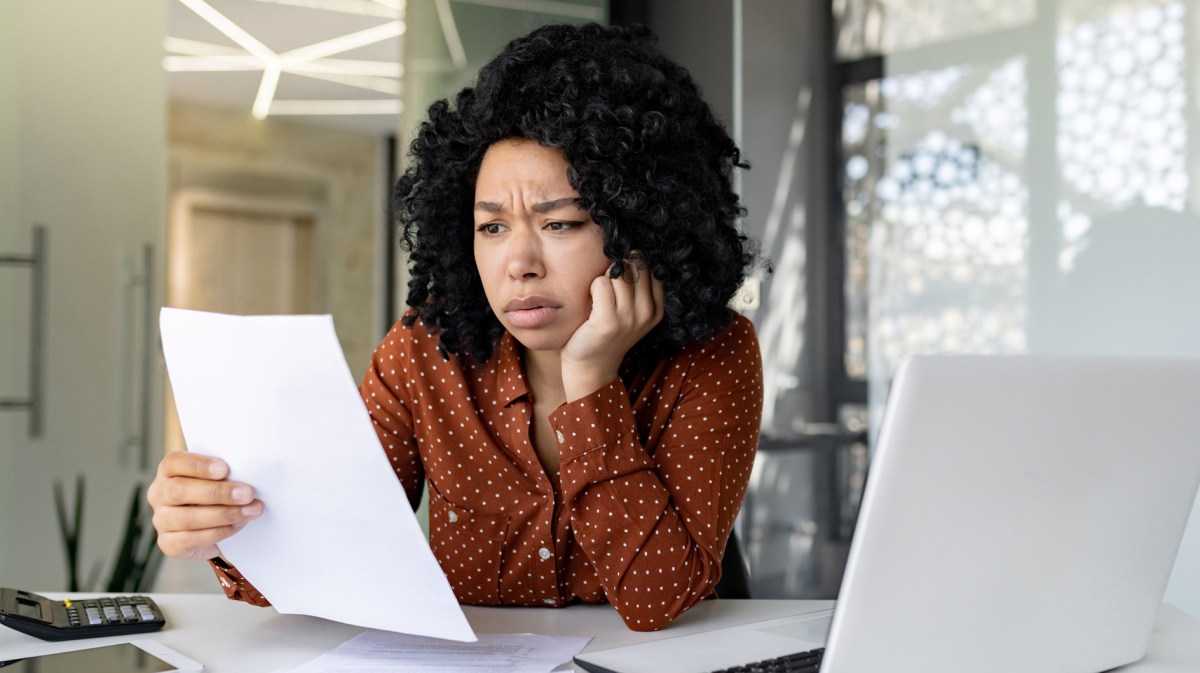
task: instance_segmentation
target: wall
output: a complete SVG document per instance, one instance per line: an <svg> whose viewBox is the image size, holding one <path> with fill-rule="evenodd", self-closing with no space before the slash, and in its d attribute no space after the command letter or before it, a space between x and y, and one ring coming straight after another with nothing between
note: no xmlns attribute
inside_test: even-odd
<svg viewBox="0 0 1200 673"><path fill-rule="evenodd" d="M0 252L29 252L29 225L44 222L49 232L44 434L28 438L26 413L0 411L0 577L4 585L40 590L63 589L66 585L51 493L52 483L86 473L89 485L82 548L82 567L85 573L113 556L133 482L148 476L138 472L124 422L133 383L125 366L141 323L113 318L130 314L128 261L150 243L162 258L165 203L165 77L160 66L166 4L122 0L100 3L77 0L8 0L0 5L0 219ZM15 396L25 389L28 354L28 276L22 271L3 269L5 323L19 327L0 333L0 395ZM161 388L151 389L152 449L158 448ZM159 299L162 295L161 263L150 284Z"/></svg>
<svg viewBox="0 0 1200 673"><path fill-rule="evenodd" d="M20 216L17 204L19 164L18 159L18 77L20 61L17 52L21 7L20 3L0 3L0 253L26 252L29 246L22 227L17 226ZM24 346L23 336L26 320L0 320L0 396L17 397L24 389L25 377L17 377L17 363L21 361L19 353ZM16 447L7 433L21 431L20 423L26 415L0 411L0 425L5 433L0 444L0 508L0 540L12 540L14 533L9 518L3 512L12 511L5 495L14 468ZM26 307L16 299L19 294L26 294L26 284L12 281L25 275L0 266L0 306L16 315ZM4 553L0 551L0 577L5 575Z"/></svg>
<svg viewBox="0 0 1200 673"><path fill-rule="evenodd" d="M733 61L734 33L732 29L734 3L730 0L658 0L644 5L641 20L658 34L661 46L668 55L689 69L715 113L732 132L734 120L734 90Z"/></svg>
<svg viewBox="0 0 1200 673"><path fill-rule="evenodd" d="M378 309L375 267L377 260L377 232L382 226L386 205L381 193L380 155L386 150L380 138L271 118L260 122L241 111L227 111L175 100L169 106L169 191L172 199L187 190L200 190L228 195L309 203L323 214L317 230L317 311L332 313L343 350L356 378L366 369L373 348L380 337L374 322Z"/></svg>

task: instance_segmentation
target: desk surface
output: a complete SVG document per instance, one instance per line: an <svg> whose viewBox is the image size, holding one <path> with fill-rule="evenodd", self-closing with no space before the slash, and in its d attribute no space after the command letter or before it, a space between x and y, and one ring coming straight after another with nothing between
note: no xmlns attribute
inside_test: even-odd
<svg viewBox="0 0 1200 673"><path fill-rule="evenodd" d="M151 594L167 615L168 626L151 637L202 663L210 673L265 673L290 670L362 632L361 628L305 616L281 615L275 611L230 601L219 595ZM595 650L707 631L716 628L791 615L829 607L830 601L766 600L705 600L666 629L652 634L629 631L609 605L574 605L564 609L542 608L490 608L466 606L464 610L475 631L482 633L536 633L556 635L582 635L594 637L586 650ZM1139 663L1118 669L1122 673L1195 673L1200 670L1200 622L1165 604L1158 617L1147 657ZM129 639L124 637L50 644L0 626L0 660Z"/></svg>

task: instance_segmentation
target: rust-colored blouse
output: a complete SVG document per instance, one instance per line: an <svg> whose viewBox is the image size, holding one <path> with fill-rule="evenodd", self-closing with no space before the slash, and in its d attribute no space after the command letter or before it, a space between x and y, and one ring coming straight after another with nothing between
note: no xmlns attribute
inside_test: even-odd
<svg viewBox="0 0 1200 673"><path fill-rule="evenodd" d="M627 357L618 379L587 397L562 405L549 417L559 442L560 466L556 476L546 473L531 442L533 399L525 380L519 344L507 333L485 365L474 365L440 357L436 340L419 321L410 329L398 323L376 349L360 389L386 454L415 508L426 481L430 490L430 544L460 603L483 605L562 606L574 601L612 603L631 630L658 630L711 593L721 573L720 560L748 482L759 433L763 396L761 355L752 323L737 315L730 324L705 345L690 347L671 359L639 362ZM233 567L213 563L228 596L261 605L268 603Z"/></svg>

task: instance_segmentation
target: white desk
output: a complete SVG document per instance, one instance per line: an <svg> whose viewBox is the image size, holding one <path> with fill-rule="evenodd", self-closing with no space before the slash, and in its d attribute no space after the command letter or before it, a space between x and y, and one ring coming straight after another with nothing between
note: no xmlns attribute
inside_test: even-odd
<svg viewBox="0 0 1200 673"><path fill-rule="evenodd" d="M165 612L169 625L162 631L149 636L204 664L210 673L265 673L288 670L313 658L361 632L360 628L304 616L280 615L275 611L233 602L219 595L151 594ZM464 607L467 617L477 632L508 633L528 632L557 635L593 635L587 651L711 630L719 627L790 615L829 607L829 601L753 600L705 600L662 632L639 633L628 630L610 605L575 605L564 609ZM1195 673L1200 670L1200 622L1165 604L1159 615L1146 660L1118 670L1122 673ZM40 652L78 648L80 643L47 643L0 626L0 661ZM83 641L87 645L132 639L128 637ZM47 594L58 599L63 594Z"/></svg>

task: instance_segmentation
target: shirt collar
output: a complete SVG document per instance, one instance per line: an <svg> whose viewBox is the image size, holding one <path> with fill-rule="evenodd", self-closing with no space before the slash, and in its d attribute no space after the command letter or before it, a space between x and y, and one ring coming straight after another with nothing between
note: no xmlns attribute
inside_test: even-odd
<svg viewBox="0 0 1200 673"><path fill-rule="evenodd" d="M506 407L510 405L517 400L529 394L528 384L524 372L519 345L515 338L506 331L501 338L493 354L493 358L496 375L496 394Z"/></svg>

